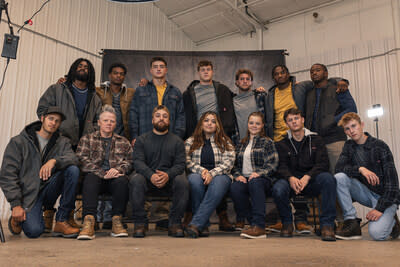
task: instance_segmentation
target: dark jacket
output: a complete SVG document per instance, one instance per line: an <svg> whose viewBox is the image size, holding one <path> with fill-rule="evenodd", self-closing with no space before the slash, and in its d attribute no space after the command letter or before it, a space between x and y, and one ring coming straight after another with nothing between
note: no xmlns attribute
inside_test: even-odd
<svg viewBox="0 0 400 267"><path fill-rule="evenodd" d="M266 130L266 135L273 139L274 137L274 130L275 114L274 110L275 90L278 85L274 85L270 88L269 88L264 102L265 108L264 107L265 113L265 118L266 122L265 126ZM292 93L293 99L296 105L304 114L305 108L305 104L307 92L313 88L313 83L310 81L304 81L296 84L296 79L293 75L290 78L292 89Z"/></svg>
<svg viewBox="0 0 400 267"><path fill-rule="evenodd" d="M344 145L342 152L336 164L335 171L337 173L341 172L352 178L357 179L371 190L381 196L378 201L375 209L383 213L387 208L394 204L400 204L400 195L398 177L394 162L392 153L387 145L384 141L375 138L366 133L365 133L368 137L364 145L368 155L368 162L365 166L361 166L354 156L356 152L357 143L352 140L347 140ZM369 184L365 177L360 174L359 169L360 167L364 167L373 172L379 177L380 183L374 186Z"/></svg>
<svg viewBox="0 0 400 267"><path fill-rule="evenodd" d="M213 85L215 90L217 101L218 114L221 120L225 132L230 138L235 132L235 117L233 103L233 98L235 94L231 92L229 88L223 84L213 80ZM184 106L186 117L186 129L185 140L192 135L197 124L197 105L196 98L194 90L195 86L201 82L197 80L193 80L190 84L186 90L183 94L183 98Z"/></svg>
<svg viewBox="0 0 400 267"><path fill-rule="evenodd" d="M145 86L137 88L129 108L129 118L130 136L132 140L147 132L152 131L153 127L152 122L152 113L154 108L158 106L157 89L151 80ZM182 95L179 89L167 82L167 87L163 97L162 104L166 106L170 113L170 123L169 130L182 138L183 138L185 131L185 115Z"/></svg>
<svg viewBox="0 0 400 267"><path fill-rule="evenodd" d="M129 107L133 97L135 91L136 90L132 88L128 88L124 83L121 88L120 100L120 104L124 129L124 135L128 140L132 140L130 138L128 120L128 113ZM101 100L103 105L108 104L108 105L112 105L113 96L111 91L109 87L109 82L103 82L100 87L96 87L96 92L99 97Z"/></svg>
<svg viewBox="0 0 400 267"><path fill-rule="evenodd" d="M272 183L276 181L276 177L272 174L277 170L279 158L278 153L275 147L274 143L270 138L266 137L262 137L256 136L254 138L251 150L251 163L253 171L257 173L261 176L265 178L270 179ZM234 167L232 171L233 175L235 179L240 176L243 176L243 158L244 152L249 142L248 140L245 144L239 143L236 147L236 158Z"/></svg>
<svg viewBox="0 0 400 267"><path fill-rule="evenodd" d="M149 180L156 170L160 170L166 172L171 180L172 179L181 174L185 171L185 147L182 139L172 133L168 132L165 136L163 144L159 147L154 147L154 139L155 134L151 131L139 136L136 141L133 151L133 162L135 171Z"/></svg>
<svg viewBox="0 0 400 267"><path fill-rule="evenodd" d="M326 148L322 138L315 133L312 132L305 128L305 135L298 152L292 141L291 131L289 130L284 139L277 143L277 147L279 155L279 162L278 173L281 178L288 179L292 176L300 179L306 174L312 177L311 179L323 172L329 172L329 160Z"/></svg>
<svg viewBox="0 0 400 267"><path fill-rule="evenodd" d="M52 174L56 172L64 169L71 165L78 165L78 160L71 148L70 141L65 137L60 136L58 132L54 133L48 143L42 157L40 151L36 133L41 127L41 122L37 121L29 125L18 135L12 138L5 149L0 175L0 186L12 208L16 206L21 206L29 211L35 203L40 190L46 184L39 178L39 172L41 168L49 159L56 159L56 164Z"/></svg>
<svg viewBox="0 0 400 267"><path fill-rule="evenodd" d="M56 106L60 107L66 118L62 123L59 129L62 135L69 138L73 147L78 144L80 137L88 133L93 132L98 128L97 123L99 115L101 111L102 103L100 98L96 94L94 89L88 89L88 95L84 115L85 121L81 136L80 136L79 121L76 110L75 102L72 89L68 87L66 83L56 84L50 86L42 96L39 101L37 109L37 114L39 118L46 111L49 106Z"/></svg>
<svg viewBox="0 0 400 267"><path fill-rule="evenodd" d="M343 115L349 112L353 112L357 113L357 107L349 91L337 94L336 92L337 88L336 82L328 82L327 86L321 90L320 100L316 118L315 129L312 128L314 110L316 103L316 89L314 88L307 93L305 113L305 127L318 133L324 140L325 144L328 144L339 141L344 141L347 139L342 127L336 125Z"/></svg>

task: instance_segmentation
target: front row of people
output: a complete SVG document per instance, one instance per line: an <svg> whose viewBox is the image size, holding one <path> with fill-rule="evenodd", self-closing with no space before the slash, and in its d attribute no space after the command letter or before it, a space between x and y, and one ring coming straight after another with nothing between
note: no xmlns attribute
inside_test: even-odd
<svg viewBox="0 0 400 267"><path fill-rule="evenodd" d="M373 209L365 216L369 221L369 233L374 240L384 240L398 237L400 228L396 213L400 200L400 194L397 175L390 149L383 141L374 138L363 131L363 124L356 113L345 114L339 123L350 138L345 144L336 167L336 175L329 174L329 162L325 145L318 135L304 128L304 118L299 109L291 108L285 112L284 119L289 129L285 138L277 143L265 136L263 115L258 112L250 113L246 137L235 148L224 132L220 119L215 112L206 112L200 118L193 135L184 142L177 136L169 132L169 110L163 106L157 106L152 113L153 130L138 137L133 150L129 141L113 132L116 125L116 116L113 108L105 105L98 120L99 131L82 136L75 155L68 140L58 134L58 129L65 116L58 107L49 107L40 120L29 125L17 136L12 138L5 151L0 176L0 185L12 209L8 227L13 234L19 234L23 230L26 236L34 238L44 233L43 207L51 209L61 194L60 203L53 232L55 236L75 237L82 240L95 238L95 218L98 195L104 191L112 194L112 236L117 237L129 236L121 221L129 197L131 202L134 224L133 237L144 237L148 229L148 222L144 206L146 193L173 197L169 218L168 235L175 237L189 236L195 238L209 235L209 218L225 194L230 191L237 216L237 226L243 229L240 236L246 238L265 238L265 200L268 195L272 196L278 208L283 226L280 236L290 238L293 234L293 222L290 198L296 195L321 196L320 224L322 241L333 241L337 239L357 239L361 237L360 223L353 205L353 200ZM81 230L68 223L69 213L74 209L75 193L79 178L78 161L83 175L82 189L84 222ZM335 233L334 228L336 196L343 210L344 226ZM181 221L188 204L191 203L192 221L183 229ZM251 227L244 228L246 219Z"/></svg>

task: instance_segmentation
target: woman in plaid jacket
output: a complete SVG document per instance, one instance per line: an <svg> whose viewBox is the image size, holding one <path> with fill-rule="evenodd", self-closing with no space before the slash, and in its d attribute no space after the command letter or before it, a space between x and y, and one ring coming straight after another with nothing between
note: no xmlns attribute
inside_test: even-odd
<svg viewBox="0 0 400 267"><path fill-rule="evenodd" d="M229 138L224 132L221 121L215 112L208 111L202 115L195 129L193 136L187 139L185 143L186 155L186 166L190 174L188 178L191 190L193 218L185 230L188 236L195 238L202 236L208 236L208 230L209 218L217 206L229 189L231 183L233 178L230 173L235 161L235 155L234 148Z"/></svg>
<svg viewBox="0 0 400 267"><path fill-rule="evenodd" d="M236 160L233 172L234 181L231 186L231 197L234 203L237 219L236 227L243 229L245 218L251 224L251 228L242 231L240 236L246 238L266 238L265 229L265 208L266 193L271 191L272 186L275 179L272 175L277 168L279 159L278 154L273 142L270 138L265 136L264 125L264 117L262 113L258 112L252 112L248 118L248 127L247 134L236 147Z"/></svg>

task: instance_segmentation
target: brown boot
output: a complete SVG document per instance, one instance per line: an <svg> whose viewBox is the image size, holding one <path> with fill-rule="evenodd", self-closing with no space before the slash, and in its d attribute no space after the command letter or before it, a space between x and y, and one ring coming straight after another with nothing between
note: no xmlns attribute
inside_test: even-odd
<svg viewBox="0 0 400 267"><path fill-rule="evenodd" d="M243 221L240 221L236 222L235 226L235 230L237 231L241 231L243 230L245 226L245 222Z"/></svg>
<svg viewBox="0 0 400 267"><path fill-rule="evenodd" d="M293 223L288 223L290 224L283 224L282 227L280 234L281 237L292 237L293 235Z"/></svg>
<svg viewBox="0 0 400 267"><path fill-rule="evenodd" d="M329 226L325 225L326 226L322 226L321 233L321 237L322 241L336 241L335 235L334 228L333 226Z"/></svg>
<svg viewBox="0 0 400 267"><path fill-rule="evenodd" d="M67 222L73 227L75 228L79 228L78 229L82 227L82 225L78 224L75 220L74 218L75 212L76 211L72 210L69 215L69 218Z"/></svg>
<svg viewBox="0 0 400 267"><path fill-rule="evenodd" d="M227 211L223 211L218 214L219 220L219 230L222 231L226 231L231 232L235 231L235 229L233 225L229 222L228 218Z"/></svg>
<svg viewBox="0 0 400 267"><path fill-rule="evenodd" d="M117 215L114 215L112 218L112 229L111 236L116 237L126 237L128 236L128 232L127 231L123 226L122 221L122 217Z"/></svg>
<svg viewBox="0 0 400 267"><path fill-rule="evenodd" d="M79 240L91 240L95 238L95 230L94 232L95 219L93 215L86 215L84 219L82 230L80 232L78 237L76 238Z"/></svg>
<svg viewBox="0 0 400 267"><path fill-rule="evenodd" d="M251 226L250 228L242 231L240 235L240 237L252 239L256 239L265 238L267 237L266 233L265 228L261 228L257 226Z"/></svg>
<svg viewBox="0 0 400 267"><path fill-rule="evenodd" d="M22 229L21 223L17 222L13 217L10 217L8 223L8 227L10 231L13 235L19 235L21 233Z"/></svg>
<svg viewBox="0 0 400 267"><path fill-rule="evenodd" d="M53 225L54 216L55 212L54 209L50 209L52 210L45 210L43 214L44 221L45 227L44 233L50 233L52 231Z"/></svg>
<svg viewBox="0 0 400 267"><path fill-rule="evenodd" d="M146 226L143 224L135 224L134 228L133 237L136 238L144 238L146 234Z"/></svg>
<svg viewBox="0 0 400 267"><path fill-rule="evenodd" d="M72 238L78 237L77 236L79 232L79 228L75 228L71 226L68 222L64 221L62 222L56 222L55 227L54 225L53 236L59 237Z"/></svg>

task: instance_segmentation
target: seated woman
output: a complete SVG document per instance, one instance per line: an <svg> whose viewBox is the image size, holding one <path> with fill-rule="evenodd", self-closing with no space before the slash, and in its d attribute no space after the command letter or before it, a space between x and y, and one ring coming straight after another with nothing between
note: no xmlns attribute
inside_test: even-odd
<svg viewBox="0 0 400 267"><path fill-rule="evenodd" d="M258 112L252 112L248 118L248 127L247 134L236 147L236 158L235 165L232 172L235 180L231 186L231 195L237 216L237 226L243 229L246 218L252 227L241 232L240 236L246 238L266 238L265 225L266 208L265 204L267 192L270 192L275 178L272 177L273 172L277 169L279 156L272 140L265 136L264 127L264 117L262 113Z"/></svg>
<svg viewBox="0 0 400 267"><path fill-rule="evenodd" d="M185 231L188 236L194 238L201 236L208 236L208 232L209 218L228 190L232 181L231 170L234 164L235 158L234 148L228 136L224 133L221 121L215 112L208 111L202 115L195 129L193 136L187 139L185 143L186 155L186 166L190 173L188 179L190 185L192 204L193 217Z"/></svg>

